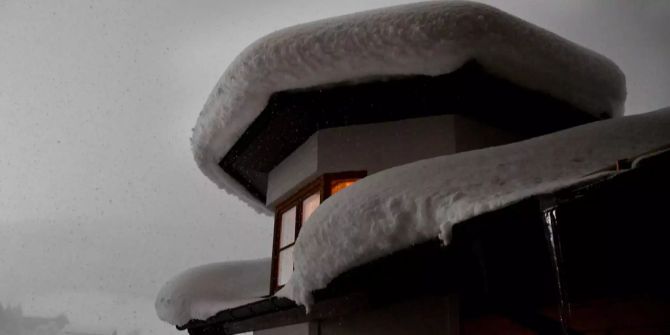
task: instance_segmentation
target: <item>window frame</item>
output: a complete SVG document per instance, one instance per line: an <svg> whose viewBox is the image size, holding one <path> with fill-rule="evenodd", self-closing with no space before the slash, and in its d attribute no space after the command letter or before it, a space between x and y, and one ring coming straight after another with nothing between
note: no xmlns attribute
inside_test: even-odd
<svg viewBox="0 0 670 335"><path fill-rule="evenodd" d="M333 181L344 179L360 179L367 176L367 171L346 171L348 172L328 173L324 174L316 178L287 198L279 203L275 207L272 255L271 284L270 291L273 294L285 285L278 285L279 277L279 253L284 250L294 246L302 227L303 201L318 192L320 195L320 200L319 204L323 203L327 198L331 196L331 185ZM295 235L292 242L280 248L282 218L282 214L289 210L295 206L296 210Z"/></svg>

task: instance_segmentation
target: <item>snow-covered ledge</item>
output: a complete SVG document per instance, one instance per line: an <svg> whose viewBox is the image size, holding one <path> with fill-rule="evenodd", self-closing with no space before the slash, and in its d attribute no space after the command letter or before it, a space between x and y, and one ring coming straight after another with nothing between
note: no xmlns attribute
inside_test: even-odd
<svg viewBox="0 0 670 335"><path fill-rule="evenodd" d="M308 306L312 303L311 292L323 288L333 279L350 269L419 243L439 237L447 245L450 241L450 235L453 225L478 215L507 206L531 196L550 192L614 172L601 172L619 160L633 158L670 147L670 107L660 111L597 122L512 144L432 158L388 169L367 177L329 198L317 208L302 229L294 248L295 270L290 281L277 295L287 297Z"/></svg>
<svg viewBox="0 0 670 335"><path fill-rule="evenodd" d="M223 310L240 306L260 300L269 294L271 262L269 258L256 260L214 263L200 266L184 271L164 284L160 290L155 302L155 307L158 317L162 320L171 324L181 326L192 320L205 320Z"/></svg>
<svg viewBox="0 0 670 335"><path fill-rule="evenodd" d="M346 82L359 82L400 75L439 75L453 72L469 61L475 60L487 71L523 87L542 92L599 117L603 114L621 116L626 93L624 75L614 63L602 56L534 25L489 6L477 3L457 1L438 1L411 4L353 14L290 27L265 36L247 47L226 70L210 95L197 121L191 141L195 159L202 172L220 187L239 198L261 213L270 213L269 209L217 165L251 123L265 108L270 96L275 92Z"/></svg>

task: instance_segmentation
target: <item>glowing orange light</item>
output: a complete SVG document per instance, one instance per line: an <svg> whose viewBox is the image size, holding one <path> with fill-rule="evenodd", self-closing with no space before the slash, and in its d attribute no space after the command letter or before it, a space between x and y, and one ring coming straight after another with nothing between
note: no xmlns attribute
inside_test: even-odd
<svg viewBox="0 0 670 335"><path fill-rule="evenodd" d="M358 179L344 179L340 180L336 180L331 183L331 195L332 195L350 186L355 183Z"/></svg>

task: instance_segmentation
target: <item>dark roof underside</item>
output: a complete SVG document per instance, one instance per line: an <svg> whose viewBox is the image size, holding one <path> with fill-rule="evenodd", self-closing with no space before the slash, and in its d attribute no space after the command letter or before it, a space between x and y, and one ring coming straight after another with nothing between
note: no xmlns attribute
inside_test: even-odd
<svg viewBox="0 0 670 335"><path fill-rule="evenodd" d="M541 93L530 91L488 74L476 62L471 62L452 73L434 77L424 76L412 76L355 84L345 84L301 90L280 92L273 95L265 109L251 125L221 161L220 166L260 201L265 202L268 173L277 165L318 130L349 125L372 123L446 114L457 114L467 116L526 137L532 137L560 130L596 120L596 118L565 103Z"/></svg>

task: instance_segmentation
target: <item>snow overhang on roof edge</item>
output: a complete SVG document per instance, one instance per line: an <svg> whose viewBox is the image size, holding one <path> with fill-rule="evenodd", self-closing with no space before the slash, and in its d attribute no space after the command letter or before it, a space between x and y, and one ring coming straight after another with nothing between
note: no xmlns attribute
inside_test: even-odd
<svg viewBox="0 0 670 335"><path fill-rule="evenodd" d="M438 75L453 72L468 61L475 60L489 72L523 87L539 91L569 103L596 116L621 116L626 95L625 77L616 64L604 57L541 28L489 6L470 2L449 2L437 1L398 6L358 13L294 26L270 34L249 45L228 67L211 93L197 121L191 141L195 159L202 172L221 188L236 196L260 213L271 214L270 210L217 165L247 128L264 109L271 95L277 92L343 82L359 82L388 76L409 75Z"/></svg>

